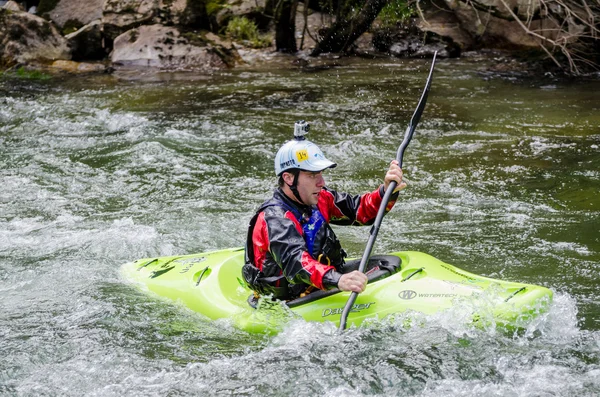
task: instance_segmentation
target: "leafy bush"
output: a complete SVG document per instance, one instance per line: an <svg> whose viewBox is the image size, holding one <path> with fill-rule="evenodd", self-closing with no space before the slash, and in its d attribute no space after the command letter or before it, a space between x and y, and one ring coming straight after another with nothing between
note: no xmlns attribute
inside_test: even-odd
<svg viewBox="0 0 600 397"><path fill-rule="evenodd" d="M224 0L208 0L205 5L207 14L210 16L215 15L222 9L226 7ZM192 0L187 0L190 1Z"/></svg>
<svg viewBox="0 0 600 397"><path fill-rule="evenodd" d="M391 0L382 10L379 15L384 26L391 26L396 25L403 22L407 19L414 15L414 8L411 6L410 1L404 0Z"/></svg>
<svg viewBox="0 0 600 397"><path fill-rule="evenodd" d="M261 37L255 23L244 17L234 17L229 22L226 28L226 34L231 40L244 42L244 44L254 48L263 48L271 45L271 41L266 37Z"/></svg>

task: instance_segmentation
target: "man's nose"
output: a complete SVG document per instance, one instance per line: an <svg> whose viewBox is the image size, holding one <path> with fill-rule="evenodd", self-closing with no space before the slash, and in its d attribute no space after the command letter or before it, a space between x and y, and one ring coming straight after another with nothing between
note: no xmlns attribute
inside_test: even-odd
<svg viewBox="0 0 600 397"><path fill-rule="evenodd" d="M319 187L321 187L325 186L325 181L323 175L319 175L318 177L317 184L315 184Z"/></svg>

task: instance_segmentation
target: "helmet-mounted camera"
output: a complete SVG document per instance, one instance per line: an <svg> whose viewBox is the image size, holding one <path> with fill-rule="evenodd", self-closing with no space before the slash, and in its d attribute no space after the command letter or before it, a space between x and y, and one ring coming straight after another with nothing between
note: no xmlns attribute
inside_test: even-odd
<svg viewBox="0 0 600 397"><path fill-rule="evenodd" d="M296 140L303 140L305 139L305 135L309 132L310 128L310 124L304 120L300 120L295 122L294 129L294 136Z"/></svg>

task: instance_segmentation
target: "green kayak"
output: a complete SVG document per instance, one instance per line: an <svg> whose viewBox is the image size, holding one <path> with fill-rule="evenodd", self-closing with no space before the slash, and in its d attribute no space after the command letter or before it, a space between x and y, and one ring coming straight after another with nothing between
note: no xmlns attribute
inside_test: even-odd
<svg viewBox="0 0 600 397"><path fill-rule="evenodd" d="M369 264L369 282L365 291L359 294L346 323L358 326L367 320L383 319L388 316L409 311L432 314L451 309L466 313L466 320L482 326L497 325L511 329L523 327L540 314L547 311L553 296L552 291L541 286L497 280L475 275L443 262L425 253L408 251L373 257ZM121 270L125 278L156 294L182 303L191 309L211 319L230 319L238 328L255 333L262 332L277 333L289 320L301 318L307 321L332 322L339 326L341 313L351 293L336 290L316 291L296 300L284 303L267 298L255 299L252 293L241 280L241 270L244 259L244 249L238 248L190 255L143 259L124 264Z"/></svg>

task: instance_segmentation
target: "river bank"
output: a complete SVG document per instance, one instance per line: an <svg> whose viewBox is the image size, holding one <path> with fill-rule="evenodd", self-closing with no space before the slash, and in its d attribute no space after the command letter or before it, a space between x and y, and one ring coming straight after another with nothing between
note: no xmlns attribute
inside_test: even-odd
<svg viewBox="0 0 600 397"><path fill-rule="evenodd" d="M303 2L297 5L294 22L297 51L290 55L281 55L275 45L275 26L266 9L268 1L218 2L210 8L208 3L193 7L184 1L130 0L81 2L77 0L62 0L52 2L6 2L0 13L0 42L4 43L0 55L0 66L9 74L17 70L43 71L50 74L71 73L111 73L116 70L149 69L159 72L174 71L211 72L224 69L256 67L326 67L342 57L355 56L367 58L430 58L437 50L439 58L458 58L488 57L492 62L491 72L541 74L552 76L564 75L565 69L552 60L528 34L514 35L515 26L495 21L499 25L483 34L466 31L462 26L470 26L469 19L479 17L459 14L451 9L441 12L439 8L426 5L419 16L389 21L389 12L382 11L382 15L342 53L310 56L325 30L335 25L335 18L324 10L305 8ZM598 77L599 73L592 68L575 73L588 78ZM23 6L34 4L27 12ZM460 23L458 18L467 18Z"/></svg>

